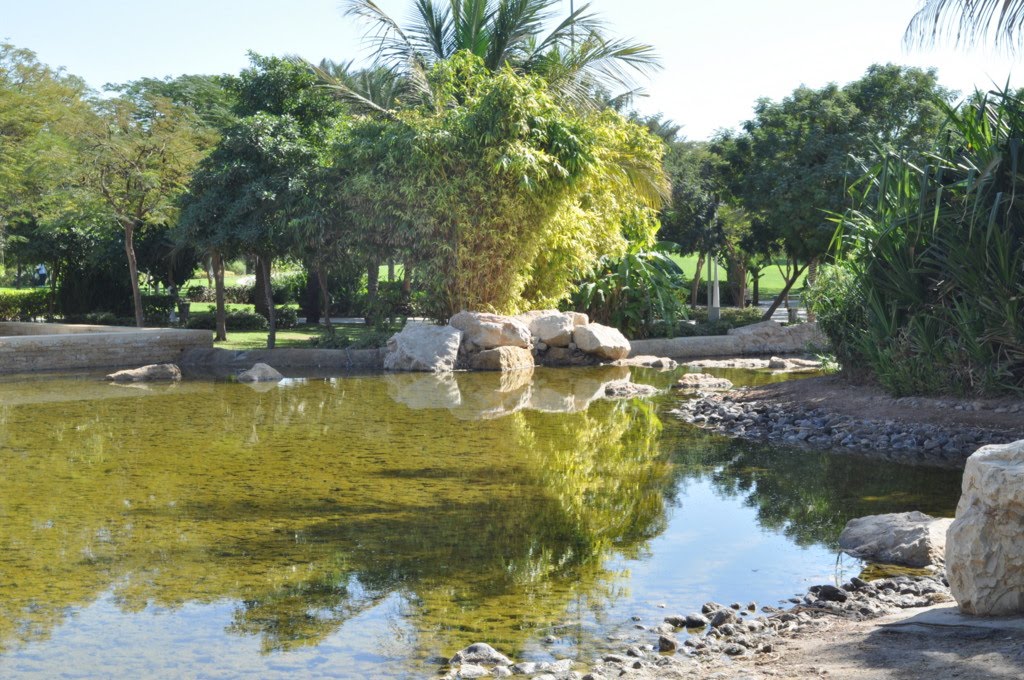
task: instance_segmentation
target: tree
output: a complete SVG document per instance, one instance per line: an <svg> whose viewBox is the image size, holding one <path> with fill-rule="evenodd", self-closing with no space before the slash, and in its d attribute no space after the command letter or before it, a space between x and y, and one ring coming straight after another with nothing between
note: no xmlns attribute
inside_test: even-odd
<svg viewBox="0 0 1024 680"><path fill-rule="evenodd" d="M814 268L827 251L835 231L834 215L840 214L851 204L847 189L864 169L891 148L913 153L924 152L942 121L942 103L950 98L950 92L938 86L935 72L889 65L871 67L863 78L842 88L832 83L816 90L801 86L780 102L761 99L755 109L755 117L744 124L741 136L722 135L717 142L730 164L730 187L759 226L774 232L766 241L780 239L787 256L797 264L785 287L765 315L768 319L803 271Z"/></svg>
<svg viewBox="0 0 1024 680"><path fill-rule="evenodd" d="M122 97L98 102L99 124L87 132L82 141L83 181L102 198L112 219L124 232L124 248L128 263L136 325L142 327L144 323L134 240L137 232L149 225L167 225L176 218L178 197L185 189L193 171L206 151L209 143L191 112L164 99L150 98L148 110L141 109L129 99Z"/></svg>
<svg viewBox="0 0 1024 680"><path fill-rule="evenodd" d="M429 73L434 66L465 50L479 58L486 69L495 72L509 65L520 72L542 75L552 91L577 103L589 103L596 87L633 90L632 74L643 74L659 66L652 47L631 40L608 37L599 19L584 5L559 22L560 0L452 0L437 3L421 0L413 1L410 24L403 26L386 14L371 0L346 0L346 14L362 19L368 26L367 37L376 43L377 58L381 64L404 75L412 87L426 100L431 97ZM545 30L553 20L556 26L550 31Z"/></svg>
<svg viewBox="0 0 1024 680"><path fill-rule="evenodd" d="M911 19L905 35L905 41L909 44L932 44L947 36L953 36L956 44L973 45L978 42L991 40L996 45L1004 44L1014 51L1019 50L1024 34L1021 30L1024 25L1024 0L925 0L923 6Z"/></svg>
<svg viewBox="0 0 1024 680"><path fill-rule="evenodd" d="M509 66L492 73L482 59L465 51L436 64L430 74L433 103L355 122L337 154L348 175L341 190L360 230L368 240L390 234L387 244L414 243L422 257L423 273L440 319L462 309L488 309L507 313L536 303L551 304L567 296L573 279L592 267L602 253L624 251L623 225L627 220L649 239L656 227L650 207L658 205L663 184L660 141L612 111L583 115L559 106L541 79L516 74Z"/></svg>

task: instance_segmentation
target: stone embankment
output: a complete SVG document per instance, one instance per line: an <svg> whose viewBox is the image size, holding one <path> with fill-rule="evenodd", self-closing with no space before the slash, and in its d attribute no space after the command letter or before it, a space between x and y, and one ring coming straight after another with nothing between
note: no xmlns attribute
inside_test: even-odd
<svg viewBox="0 0 1024 680"><path fill-rule="evenodd" d="M981 445L1010 442L1015 438L1011 435L983 428L958 425L950 427L932 423L915 423L892 420L867 419L832 411L826 408L789 403L781 404L737 399L737 393L717 394L698 393L697 397L684 402L673 413L685 421L732 437L824 449L843 449L866 453L895 462L913 462L962 467L967 458Z"/></svg>
<svg viewBox="0 0 1024 680"><path fill-rule="evenodd" d="M792 608L778 608L768 605L758 608L757 603L723 605L715 602L705 603L700 612L668 615L661 621L646 625L636 617L634 632L612 646L610 651L584 663L562 660L554 662L515 662L486 644L478 643L454 655L449 663L448 680L467 678L522 676L547 680L607 680L624 676L635 679L703 677L726 664L734 670L742 663L761 663L778 657L778 644L788 639L817 634L837 620L860 621L878 618L904 609L924 607L952 601L947 583L936 576L900 576L869 581L854 578L839 587L828 585L813 586L804 596L791 598Z"/></svg>

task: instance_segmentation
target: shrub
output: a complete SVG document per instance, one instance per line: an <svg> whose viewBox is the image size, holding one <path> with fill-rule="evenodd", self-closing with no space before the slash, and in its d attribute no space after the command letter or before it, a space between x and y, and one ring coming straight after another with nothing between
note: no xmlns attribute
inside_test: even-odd
<svg viewBox="0 0 1024 680"><path fill-rule="evenodd" d="M236 310L229 310L226 315L227 327L228 331L256 331L268 329L268 322L264 317L252 311ZM216 330L216 320L213 312L192 313L185 327L191 329Z"/></svg>
<svg viewBox="0 0 1024 680"><path fill-rule="evenodd" d="M0 320L10 321L29 320L46 316L48 312L50 301L50 289L25 289L27 290L0 291Z"/></svg>
<svg viewBox="0 0 1024 680"><path fill-rule="evenodd" d="M833 352L844 374L860 377L865 369L865 358L861 349L866 324L865 303L856 274L842 263L820 267L815 283L805 288L804 299L808 307L815 315L819 328L829 340Z"/></svg>
<svg viewBox="0 0 1024 680"><path fill-rule="evenodd" d="M170 314L174 307L177 299L173 296L164 294L149 294L147 295L142 295L143 315L147 322L162 324L168 323Z"/></svg>

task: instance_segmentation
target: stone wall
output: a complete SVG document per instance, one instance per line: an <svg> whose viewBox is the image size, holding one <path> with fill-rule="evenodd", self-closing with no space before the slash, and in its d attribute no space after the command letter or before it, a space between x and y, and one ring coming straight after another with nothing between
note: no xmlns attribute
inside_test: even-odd
<svg viewBox="0 0 1024 680"><path fill-rule="evenodd" d="M287 371L289 369L305 372L316 370L331 373L351 371L379 371L383 369L384 349L353 350L349 349L314 349L234 350L206 348L190 350L181 358L180 363L183 367L205 369L217 374L218 369L231 370L250 367L256 363L266 363L279 370Z"/></svg>
<svg viewBox="0 0 1024 680"><path fill-rule="evenodd" d="M187 350L212 347L212 335L209 331L170 329L142 329L123 327L7 322L1 322L0 327L0 373L10 374L49 371L65 371L131 367L153 363L172 363L180 361Z"/></svg>
<svg viewBox="0 0 1024 680"><path fill-rule="evenodd" d="M789 354L806 352L810 349L821 349L827 347L827 340L818 330L815 323L803 323L790 326L783 326L773 321L766 321L760 323L733 329L727 335L682 337L631 341L630 356L647 355L683 360L717 357L735 357L749 355Z"/></svg>

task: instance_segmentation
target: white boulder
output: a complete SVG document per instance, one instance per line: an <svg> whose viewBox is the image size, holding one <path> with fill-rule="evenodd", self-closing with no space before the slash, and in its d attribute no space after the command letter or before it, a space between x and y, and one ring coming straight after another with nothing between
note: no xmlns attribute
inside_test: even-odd
<svg viewBox="0 0 1024 680"><path fill-rule="evenodd" d="M420 371L440 373L454 370L463 333L453 327L414 322L408 324L388 341L387 350L384 360L384 369L391 371Z"/></svg>
<svg viewBox="0 0 1024 680"><path fill-rule="evenodd" d="M858 518L849 521L839 537L839 546L841 550L857 558L880 563L918 567L942 564L945 552L946 532L953 519L940 519L915 511L913 512L875 515Z"/></svg>
<svg viewBox="0 0 1024 680"><path fill-rule="evenodd" d="M551 347L567 347L573 338L573 331L576 326L574 313L563 313L556 310L545 310L541 312L531 316L528 326L532 334L545 344Z"/></svg>
<svg viewBox="0 0 1024 680"><path fill-rule="evenodd" d="M630 351L630 343L617 329L599 324L593 323L576 327L573 334L574 340L578 349L585 353L594 355L606 360L613 361L626 358Z"/></svg>
<svg viewBox="0 0 1024 680"><path fill-rule="evenodd" d="M1024 614L1024 439L1009 444L984 446L968 458L963 476L962 491L955 518L948 531L946 542L946 573L952 594L962 612L975 615L992 616Z"/></svg>
<svg viewBox="0 0 1024 680"><path fill-rule="evenodd" d="M513 317L487 313L461 311L451 318L448 325L462 332L466 343L470 343L477 349L490 349L506 346L530 348L531 344L531 334L529 328L519 320Z"/></svg>
<svg viewBox="0 0 1024 680"><path fill-rule="evenodd" d="M106 380L117 382L167 381L181 381L181 371L176 364L153 364L134 369L121 370L106 376Z"/></svg>

